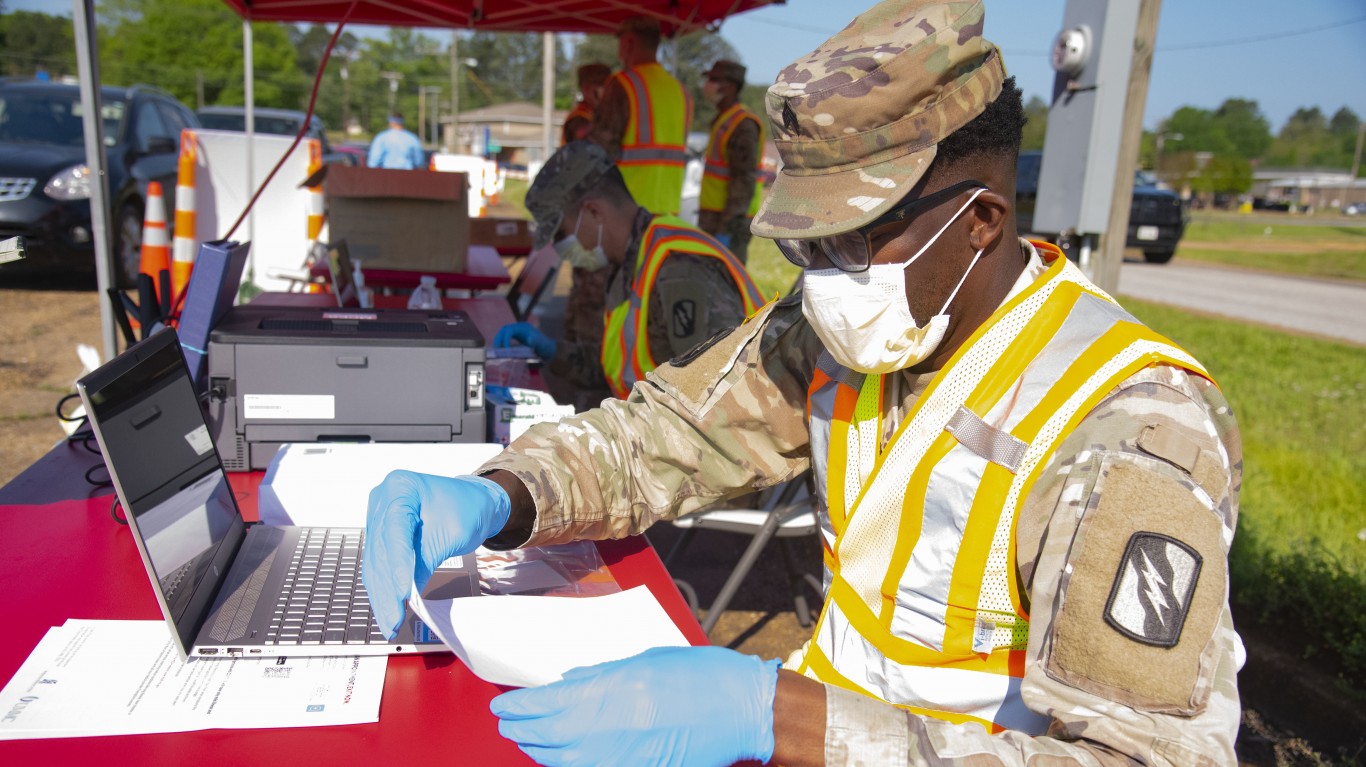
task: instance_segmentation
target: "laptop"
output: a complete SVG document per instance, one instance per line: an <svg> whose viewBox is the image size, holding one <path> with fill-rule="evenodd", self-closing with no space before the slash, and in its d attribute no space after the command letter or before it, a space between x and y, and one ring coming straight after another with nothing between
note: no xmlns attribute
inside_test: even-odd
<svg viewBox="0 0 1366 767"><path fill-rule="evenodd" d="M375 624L360 576L363 528L288 527L246 523L239 510L191 380L176 332L168 328L138 343L76 383L159 604L184 656L351 656L445 651L440 639L410 612L394 640L385 640ZM479 595L478 576L473 555L449 559L436 573L424 595L441 599Z"/></svg>

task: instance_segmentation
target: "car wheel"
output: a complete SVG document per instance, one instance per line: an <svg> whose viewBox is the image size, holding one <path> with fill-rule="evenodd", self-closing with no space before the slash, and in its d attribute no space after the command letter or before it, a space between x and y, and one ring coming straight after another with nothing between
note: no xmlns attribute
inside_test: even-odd
<svg viewBox="0 0 1366 767"><path fill-rule="evenodd" d="M136 286L136 279L140 269L143 217L142 204L133 200L123 206L116 217L113 238L116 273L114 277L118 286L123 289L130 289Z"/></svg>
<svg viewBox="0 0 1366 767"><path fill-rule="evenodd" d="M1147 263L1160 264L1168 263L1174 257L1174 250L1161 250L1157 251L1144 251L1144 256Z"/></svg>

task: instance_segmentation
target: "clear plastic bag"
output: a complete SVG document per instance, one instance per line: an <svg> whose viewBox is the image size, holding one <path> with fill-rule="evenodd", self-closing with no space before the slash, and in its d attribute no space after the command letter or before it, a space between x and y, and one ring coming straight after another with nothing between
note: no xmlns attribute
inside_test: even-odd
<svg viewBox="0 0 1366 767"><path fill-rule="evenodd" d="M440 293L436 287L436 277L429 275L421 275L420 284L413 290L407 305L407 309L420 310L438 310L442 308L442 302Z"/></svg>
<svg viewBox="0 0 1366 767"><path fill-rule="evenodd" d="M600 596L620 592L621 588L602 560L595 545L589 541L508 551L493 551L481 548L476 551L481 593L498 595L515 594L534 596L562 596L581 597Z"/></svg>

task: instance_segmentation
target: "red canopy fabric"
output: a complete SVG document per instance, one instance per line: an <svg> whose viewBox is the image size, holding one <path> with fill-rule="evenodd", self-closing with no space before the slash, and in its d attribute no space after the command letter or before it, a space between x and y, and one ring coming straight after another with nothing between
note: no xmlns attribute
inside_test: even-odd
<svg viewBox="0 0 1366 767"><path fill-rule="evenodd" d="M665 34L684 33L707 28L730 15L771 4L782 4L784 0L637 0L630 2L622 0L361 0L348 23L396 26L460 28L492 31L613 33L622 19L643 14L658 19ZM349 0L224 0L238 15L252 20L294 22L339 22L351 4Z"/></svg>

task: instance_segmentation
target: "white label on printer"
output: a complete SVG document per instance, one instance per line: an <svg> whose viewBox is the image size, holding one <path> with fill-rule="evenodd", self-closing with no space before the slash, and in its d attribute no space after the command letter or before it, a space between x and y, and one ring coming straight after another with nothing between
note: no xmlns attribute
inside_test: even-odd
<svg viewBox="0 0 1366 767"><path fill-rule="evenodd" d="M212 449L212 442L206 425L201 425L184 436L189 445L195 450L198 455L202 456Z"/></svg>
<svg viewBox="0 0 1366 767"><path fill-rule="evenodd" d="M281 395L247 394L244 397L244 418L249 419L296 419L329 420L335 419L335 395Z"/></svg>

